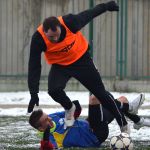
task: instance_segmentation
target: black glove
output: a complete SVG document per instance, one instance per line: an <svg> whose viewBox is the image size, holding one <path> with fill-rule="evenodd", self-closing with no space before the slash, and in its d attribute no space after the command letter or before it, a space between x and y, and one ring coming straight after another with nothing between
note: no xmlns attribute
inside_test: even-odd
<svg viewBox="0 0 150 150"><path fill-rule="evenodd" d="M48 126L44 132L43 139L45 141L49 141L50 131L50 126L48 124Z"/></svg>
<svg viewBox="0 0 150 150"><path fill-rule="evenodd" d="M31 113L32 112L35 105L36 103L36 106L39 106L39 99L38 94L31 94L31 98L28 106L28 113Z"/></svg>
<svg viewBox="0 0 150 150"><path fill-rule="evenodd" d="M106 9L109 11L119 11L119 7L117 3L115 1L111 1L104 4L106 4Z"/></svg>
<svg viewBox="0 0 150 150"><path fill-rule="evenodd" d="M53 145L52 144L49 140L50 132L50 126L48 126L44 132L43 139L41 142L41 150L52 150L53 149Z"/></svg>

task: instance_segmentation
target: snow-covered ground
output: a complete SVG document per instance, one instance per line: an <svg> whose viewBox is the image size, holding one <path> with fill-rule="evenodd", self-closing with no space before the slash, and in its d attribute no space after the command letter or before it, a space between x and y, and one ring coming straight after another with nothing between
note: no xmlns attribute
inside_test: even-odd
<svg viewBox="0 0 150 150"><path fill-rule="evenodd" d="M26 115L26 110L27 112L26 106L28 105L30 98L30 94L27 92L8 92L10 93L5 92L4 93L0 93L0 115L10 115L15 116L22 115ZM50 107L55 106L54 108L48 109L44 109L46 112L51 113L63 110L63 108L60 108L60 105L50 98L50 96L45 92L40 92L39 94L40 104L41 106L45 105L50 106ZM89 93L87 92L67 92L67 94L70 98L72 100L79 100L80 104L83 105L88 105L89 97ZM125 96L127 97L129 101L131 101L139 95L139 93L125 93L111 92L115 98L118 98L120 96ZM146 98L144 104L141 106L143 107L150 106L150 93L144 93ZM146 115L150 116L150 109L140 109L139 112L140 115ZM83 109L81 116L86 116L87 114L87 109ZM14 108L15 107L7 109L6 109L7 107L12 105L16 107ZM20 107L20 105L25 107ZM4 107L2 106L6 106L6 108ZM58 109L57 107L58 105ZM43 107L39 107L41 108Z"/></svg>
<svg viewBox="0 0 150 150"><path fill-rule="evenodd" d="M6 93L0 93L0 116L16 116L29 115L25 112L27 112L27 108L26 108L30 99L30 96L28 92L14 92L8 93L4 92ZM63 108L60 108L60 105L52 100L46 92L40 92L39 95L40 101L40 105L42 106L46 105L51 106L50 108L43 108L44 111L48 113L52 113L54 112L63 110ZM131 136L134 140L145 141L149 141L150 133L150 128L146 127L144 127L137 131L138 130L133 129L133 124L134 123L130 122L131 130ZM80 104L83 105L88 105L89 92L67 92L67 94L71 99L72 100L79 100ZM150 106L150 93L145 93L146 100L142 106L143 109L139 109L139 115L150 117L150 107L147 106ZM125 96L127 97L129 101L131 101L139 95L139 93L124 93L112 92L112 93L116 99L117 98L120 96ZM110 136L114 135L119 134L119 128L115 121L114 121L109 125L110 129ZM87 112L88 112L87 108L84 108L81 114L83 116L87 116ZM6 106L10 106L8 105L12 105L16 107L11 108L7 108ZM25 107L20 107L20 105L23 106ZM52 107L53 105L54 107L53 109Z"/></svg>

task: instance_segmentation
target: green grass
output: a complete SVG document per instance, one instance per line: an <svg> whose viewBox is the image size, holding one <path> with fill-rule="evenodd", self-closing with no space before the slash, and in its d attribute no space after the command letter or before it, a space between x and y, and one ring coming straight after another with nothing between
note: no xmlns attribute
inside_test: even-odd
<svg viewBox="0 0 150 150"><path fill-rule="evenodd" d="M17 117L12 117L8 116L6 117L0 117L0 150L35 150L39 149L39 143L40 139L38 138L36 134L37 134L36 130L33 129L28 123L28 117L21 116ZM138 142L134 141L135 149L136 150L150 150L150 141L144 142ZM90 148L87 150L107 150L109 149L108 142L105 142L103 146L103 147L97 149L95 148ZM84 150L84 148L67 148L64 150Z"/></svg>

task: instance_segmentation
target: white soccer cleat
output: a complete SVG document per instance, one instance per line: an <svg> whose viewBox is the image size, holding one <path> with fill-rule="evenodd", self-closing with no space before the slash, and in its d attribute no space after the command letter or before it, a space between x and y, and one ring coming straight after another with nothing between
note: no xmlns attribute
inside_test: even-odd
<svg viewBox="0 0 150 150"><path fill-rule="evenodd" d="M73 125L75 120L74 117L74 113L76 108L74 104L72 102L72 106L71 109L65 111L65 126L68 127L72 126Z"/></svg>
<svg viewBox="0 0 150 150"><path fill-rule="evenodd" d="M131 102L129 102L129 113L133 114L137 114L138 112L139 107L142 105L145 99L145 95L143 94L141 94Z"/></svg>
<svg viewBox="0 0 150 150"><path fill-rule="evenodd" d="M140 118L140 121L138 123L134 123L133 127L135 127L133 128L139 130L140 128L145 126L150 127L150 119L146 118L142 118L144 117Z"/></svg>

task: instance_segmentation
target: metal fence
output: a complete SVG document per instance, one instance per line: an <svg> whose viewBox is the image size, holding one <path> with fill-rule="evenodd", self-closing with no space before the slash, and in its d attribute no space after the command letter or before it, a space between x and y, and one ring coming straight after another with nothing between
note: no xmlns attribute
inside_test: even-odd
<svg viewBox="0 0 150 150"><path fill-rule="evenodd" d="M99 70L102 77L110 79L111 78L125 79L127 78L140 80L141 79L150 79L150 0L117 0L120 7L120 11L118 13L114 12L107 12L100 16L94 19L93 26L93 33L91 33L89 29L89 25L85 26L82 31L87 38L92 39L89 37L93 36L93 58L97 67ZM46 17L54 15L56 16L63 15L69 13L77 13L89 8L91 3L91 2L95 5L102 2L106 2L109 0L40 0L0 0L0 69L0 77L13 77L26 76L28 71L28 64L30 44L31 37L33 33L37 27L44 19ZM42 60L42 75L43 77L47 76L50 66L46 65L44 60Z"/></svg>

